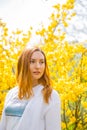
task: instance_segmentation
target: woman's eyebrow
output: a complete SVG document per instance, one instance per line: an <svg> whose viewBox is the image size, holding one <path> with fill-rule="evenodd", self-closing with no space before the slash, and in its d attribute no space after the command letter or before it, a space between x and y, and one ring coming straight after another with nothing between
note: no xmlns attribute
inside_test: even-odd
<svg viewBox="0 0 87 130"><path fill-rule="evenodd" d="M36 58L32 58L29 60L38 60ZM38 59L41 60L46 60L44 58L42 59Z"/></svg>

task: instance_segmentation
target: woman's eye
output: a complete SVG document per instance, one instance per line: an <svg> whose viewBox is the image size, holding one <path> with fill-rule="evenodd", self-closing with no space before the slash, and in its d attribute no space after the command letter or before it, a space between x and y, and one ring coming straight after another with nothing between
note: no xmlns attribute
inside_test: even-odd
<svg viewBox="0 0 87 130"><path fill-rule="evenodd" d="M43 64L44 62L45 61L40 61L40 64Z"/></svg>
<svg viewBox="0 0 87 130"><path fill-rule="evenodd" d="M35 63L35 61L31 60L30 63Z"/></svg>
<svg viewBox="0 0 87 130"><path fill-rule="evenodd" d="M38 62L34 60L29 61L31 62L29 63L33 64L37 63L35 64L39 63L37 64L42 64L46 62L42 61L38 61Z"/></svg>

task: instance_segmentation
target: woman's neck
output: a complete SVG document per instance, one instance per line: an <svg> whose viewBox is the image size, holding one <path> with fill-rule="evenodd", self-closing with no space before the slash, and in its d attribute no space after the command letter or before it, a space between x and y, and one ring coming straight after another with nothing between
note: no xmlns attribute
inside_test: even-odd
<svg viewBox="0 0 87 130"><path fill-rule="evenodd" d="M39 84L38 81L34 81L32 84L33 87L37 86Z"/></svg>

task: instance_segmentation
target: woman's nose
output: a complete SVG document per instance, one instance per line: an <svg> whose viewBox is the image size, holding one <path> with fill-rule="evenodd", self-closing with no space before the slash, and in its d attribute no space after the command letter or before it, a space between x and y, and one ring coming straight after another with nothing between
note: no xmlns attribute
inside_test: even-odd
<svg viewBox="0 0 87 130"><path fill-rule="evenodd" d="M40 63L37 62L35 66L36 68L40 68Z"/></svg>

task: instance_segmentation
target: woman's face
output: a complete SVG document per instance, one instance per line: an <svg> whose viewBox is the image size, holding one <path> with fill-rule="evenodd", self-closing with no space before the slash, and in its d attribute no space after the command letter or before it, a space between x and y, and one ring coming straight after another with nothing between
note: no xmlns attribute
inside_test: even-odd
<svg viewBox="0 0 87 130"><path fill-rule="evenodd" d="M33 52L33 53L30 60L30 70L32 78L32 81L38 83L38 81L43 75L45 68L45 59L43 54L39 51L37 51Z"/></svg>

